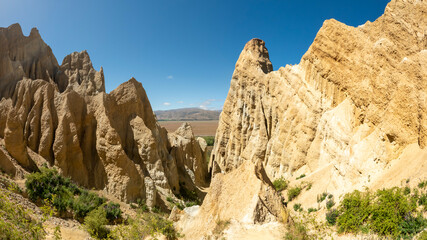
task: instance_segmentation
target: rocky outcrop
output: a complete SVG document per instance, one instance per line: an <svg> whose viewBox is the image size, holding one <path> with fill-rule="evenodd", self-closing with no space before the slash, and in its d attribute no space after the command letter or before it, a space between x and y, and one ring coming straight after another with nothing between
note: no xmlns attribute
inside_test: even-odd
<svg viewBox="0 0 427 240"><path fill-rule="evenodd" d="M92 95L96 94L100 92L105 92L105 84L103 70L102 66L99 72L94 69L91 60L86 50L81 52L75 52L65 57L57 75L59 82L64 82L68 83L68 88L72 88L77 92L84 95Z"/></svg>
<svg viewBox="0 0 427 240"><path fill-rule="evenodd" d="M33 28L29 36L27 37L23 35L22 30L19 24L14 24L7 28L0 28L0 99L3 97L8 98L13 94L16 83L24 78L41 79L48 81L53 80L58 71L59 67L56 59L48 45L44 43L37 29ZM62 91L67 86L63 83L59 83L58 85Z"/></svg>
<svg viewBox="0 0 427 240"><path fill-rule="evenodd" d="M246 235L241 230L235 237L229 236L224 239L236 239L236 236L242 237L243 236L247 239L257 239L250 236L255 234L260 229L267 229L271 227L268 223L277 222L285 223L289 221L288 217L288 213L282 202L281 198L274 188L267 176L260 160L255 164L250 161L245 161L237 168L226 174L216 174L212 181L210 188L203 202L202 206L188 209L174 218L179 218L178 227L182 228L186 239L216 239L215 234L217 225L227 222L231 225L227 228L237 228L250 229ZM258 236L264 239L270 239L267 237ZM279 233L278 229L274 230ZM258 225L259 229L255 229Z"/></svg>
<svg viewBox="0 0 427 240"><path fill-rule="evenodd" d="M202 192L198 190L201 187L208 187L209 175L207 174L206 149L207 145L205 140L202 138L195 138L191 127L188 123L183 123L183 125L174 132L169 134L169 141L171 145L171 149L170 154L175 158L177 162L179 181L181 185L186 186L188 190L197 192L203 196Z"/></svg>
<svg viewBox="0 0 427 240"><path fill-rule="evenodd" d="M427 64L427 20L425 16L427 5L426 1L394 0L388 4L384 14L374 22L368 22L356 28L345 25L333 19L325 21L311 46L298 65L282 67L274 72L268 57L268 52L262 40L254 39L247 43L236 64L216 135L210 166L213 175L231 171L247 161L262 161L270 178L283 177L293 179L303 173L328 176L318 191L350 191L354 187L369 186L384 179L384 170L398 161L404 161L399 157L413 143L422 149L426 147L427 131ZM413 177L410 173L398 177ZM426 170L418 177L426 177ZM408 165L412 164L410 159L405 159Z"/></svg>
<svg viewBox="0 0 427 240"><path fill-rule="evenodd" d="M110 93L106 94L102 67L99 72L95 71L87 52L73 53L65 58L62 65L58 66L48 46L32 31L31 37L23 37L18 24L0 31L0 35L3 40L11 43L0 51L2 58L0 65L5 66L11 61L20 69L26 69L30 56L36 60L36 71L24 71L16 75L16 69L10 69L10 74L5 71L1 71L0 88L3 98L0 102L0 144L3 148L0 157L1 168L15 176L22 176L22 171L34 171L44 164L58 167L63 175L71 177L76 183L89 188L102 189L124 201L132 201L139 198L146 199L148 206L164 206L163 202L167 196L179 193L182 187L194 190L206 185L205 178L207 174L206 157L188 126L172 135L170 143L167 131L158 125L142 84L132 78ZM44 61L36 59L50 59L50 65ZM185 186L180 185L180 180L187 182ZM32 45L40 46L36 52ZM10 54L16 51L18 58ZM40 71L47 75L39 75Z"/></svg>

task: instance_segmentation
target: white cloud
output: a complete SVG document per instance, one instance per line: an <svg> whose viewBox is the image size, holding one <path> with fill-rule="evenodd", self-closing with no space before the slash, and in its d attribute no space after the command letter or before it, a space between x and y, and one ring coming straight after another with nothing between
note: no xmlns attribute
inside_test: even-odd
<svg viewBox="0 0 427 240"><path fill-rule="evenodd" d="M163 105L166 106L170 106L172 104L168 102L164 102Z"/></svg>
<svg viewBox="0 0 427 240"><path fill-rule="evenodd" d="M185 102L183 101L177 101L178 104L183 104Z"/></svg>
<svg viewBox="0 0 427 240"><path fill-rule="evenodd" d="M167 79L173 79L173 77L174 76L171 75L167 76Z"/></svg>
<svg viewBox="0 0 427 240"><path fill-rule="evenodd" d="M206 110L213 110L217 108L214 106L212 106L214 102L219 102L222 100L216 99L209 99L205 101L201 103L200 102L199 108Z"/></svg>

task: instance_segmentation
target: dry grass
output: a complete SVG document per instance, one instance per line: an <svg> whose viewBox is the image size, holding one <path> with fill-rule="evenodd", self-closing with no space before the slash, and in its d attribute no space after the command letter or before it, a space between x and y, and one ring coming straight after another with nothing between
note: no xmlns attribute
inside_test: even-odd
<svg viewBox="0 0 427 240"><path fill-rule="evenodd" d="M214 120L210 121L186 121L189 123L192 128L193 132L195 136L214 136L216 132L216 130L218 126L218 122L217 120ZM159 121L159 124L163 127L165 127L168 132L173 132L181 126L185 121Z"/></svg>

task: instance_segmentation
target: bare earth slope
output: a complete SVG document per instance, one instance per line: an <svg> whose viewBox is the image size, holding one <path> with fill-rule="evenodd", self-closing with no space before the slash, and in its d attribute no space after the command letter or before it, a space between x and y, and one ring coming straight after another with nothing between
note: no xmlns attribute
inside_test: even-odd
<svg viewBox="0 0 427 240"><path fill-rule="evenodd" d="M351 27L332 19L324 22L313 43L298 65L282 67L274 72L264 41L255 38L247 43L239 57L231 80L230 89L222 111L211 157L210 168L214 182L217 174L232 172L247 162L262 162L269 177L275 179L282 176L291 181L291 185L299 185L302 181L314 183L311 189L303 192L294 200L308 208L317 206L316 195L326 191L337 196L354 189L391 187L398 185L405 179L427 179L427 68L427 2L412 0L392 0L387 6L383 15L374 22L368 22L358 27ZM295 179L302 174L308 175L300 181Z"/></svg>
<svg viewBox="0 0 427 240"><path fill-rule="evenodd" d="M19 25L15 24L7 28L0 28L0 57L0 146L0 167L17 178L21 177L28 171L34 171L44 163L58 167L64 175L70 177L79 184L89 188L102 189L124 201L132 201L139 198L147 200L149 206L164 206L165 197L180 192L180 179L186 179L187 187L193 190L205 185L207 170L198 166L206 161L204 151L194 137L190 127L174 134L177 139L181 133L185 140L169 142L167 131L158 125L142 84L132 78L110 93L106 94L102 67L100 71L94 70L87 51L73 53L65 57L63 63L59 66L49 47L44 43L36 29L32 30L29 38L23 35ZM191 149L185 146L191 142ZM197 179L191 178L195 175Z"/></svg>

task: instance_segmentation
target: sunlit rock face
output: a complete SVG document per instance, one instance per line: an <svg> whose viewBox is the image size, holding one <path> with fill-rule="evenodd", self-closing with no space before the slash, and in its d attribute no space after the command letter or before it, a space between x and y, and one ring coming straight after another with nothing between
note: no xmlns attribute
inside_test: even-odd
<svg viewBox="0 0 427 240"><path fill-rule="evenodd" d="M103 70L97 71L93 68L89 55L86 51L72 53L64 58L63 63L59 66L49 46L44 43L36 29L32 30L30 36L24 36L19 25L15 24L7 28L0 28L0 124L0 144L3 148L0 154L0 167L15 176L21 176L28 171L34 171L45 163L49 165L58 167L63 174L70 177L77 183L89 188L101 189L125 201L132 201L139 198L146 199L149 206L164 206L165 197L180 192L180 179L185 179L187 188L194 190L206 185L207 166L199 166L206 161L206 155L192 134L191 128L187 127L185 131L174 133L170 143L167 131L158 125L142 84L132 79L122 84L110 93L106 94ZM186 174L180 177L181 172Z"/></svg>
<svg viewBox="0 0 427 240"><path fill-rule="evenodd" d="M318 180L320 191L343 192L364 186L374 186L380 182L384 184L399 183L402 179L410 177L427 177L425 148L427 144L427 26L427 1L393 0L387 6L384 14L374 22L368 22L358 27L351 27L332 19L325 21L312 44L298 65L288 65L273 72L265 42L254 38L246 44L236 64L229 91L220 119L210 163L210 170L213 176L218 173L225 173L237 168L246 161L262 161L268 176L273 179L283 176L291 180L304 173ZM403 161L409 168L416 165L424 171L402 171L393 178L387 178L394 167L400 166Z"/></svg>

